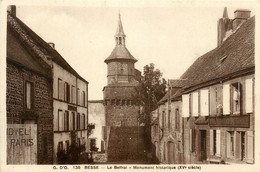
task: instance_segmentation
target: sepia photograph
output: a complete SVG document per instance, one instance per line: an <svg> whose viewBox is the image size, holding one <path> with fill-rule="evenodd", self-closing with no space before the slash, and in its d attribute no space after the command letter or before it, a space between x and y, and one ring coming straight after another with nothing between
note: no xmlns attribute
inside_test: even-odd
<svg viewBox="0 0 260 172"><path fill-rule="evenodd" d="M60 165L79 165L78 168L100 168L105 169L104 165L110 165L114 169L163 169L167 165L167 169L175 169L189 165L190 169L201 169L201 165L208 165L215 168L224 165L238 165L254 166L256 162L255 115L256 93L255 82L255 22L257 9L252 6L243 4L234 6L227 3L206 6L197 4L179 5L175 1L175 5L163 6L116 6L104 4L99 6L75 5L38 5L8 4L5 9L6 44L4 64L5 80L1 79L1 83L5 84L5 111L1 112L6 126L6 155L4 164L8 166L19 165L49 165L54 169Z"/></svg>

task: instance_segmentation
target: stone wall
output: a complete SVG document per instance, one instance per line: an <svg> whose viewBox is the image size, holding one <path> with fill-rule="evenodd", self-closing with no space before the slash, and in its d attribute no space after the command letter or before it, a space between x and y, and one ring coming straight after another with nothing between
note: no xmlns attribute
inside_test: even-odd
<svg viewBox="0 0 260 172"><path fill-rule="evenodd" d="M110 134L108 144L108 149L107 153L108 157L108 162L121 160L127 160L131 159L133 160L142 159L145 148L144 145L144 127L111 127L110 130Z"/></svg>
<svg viewBox="0 0 260 172"><path fill-rule="evenodd" d="M7 114L7 124L20 124L23 120L27 120L32 119L36 121L37 127L37 153L38 157L37 164L52 164L53 154L53 127L52 104L52 84L51 80L39 74L30 71L15 64L11 62L7 62L7 90L6 94ZM29 81L33 83L33 108L29 111L25 111L24 97L24 93L25 81ZM45 147L48 150L43 151ZM47 144L47 147L44 146Z"/></svg>
<svg viewBox="0 0 260 172"><path fill-rule="evenodd" d="M106 117L106 125L109 126L137 126L138 124L139 106L133 105L130 106L130 105L119 106L115 105L109 105L105 107Z"/></svg>

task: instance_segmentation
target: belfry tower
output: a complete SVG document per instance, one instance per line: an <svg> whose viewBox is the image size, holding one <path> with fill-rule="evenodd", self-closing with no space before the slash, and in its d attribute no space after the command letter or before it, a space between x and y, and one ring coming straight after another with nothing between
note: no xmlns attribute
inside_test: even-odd
<svg viewBox="0 0 260 172"><path fill-rule="evenodd" d="M141 72L135 69L135 64L137 61L131 54L126 47L126 36L123 29L120 13L119 15L117 31L114 37L116 43L115 47L110 55L104 61L107 65L107 86L105 86L103 90L105 106L106 128L109 128L109 132L107 132L107 139L106 141L107 145L108 161L128 159L135 159L139 157L139 152L143 152L142 130L139 126L138 120L139 114L140 109L133 96L136 91L135 87L138 86L141 76Z"/></svg>
<svg viewBox="0 0 260 172"><path fill-rule="evenodd" d="M126 36L124 33L120 13L119 15L118 26L117 31L115 35L115 39L116 45L109 57L105 59L105 63L107 63L107 85L104 89L104 98L106 105L106 122L107 126L138 126L137 122L139 106L136 105L132 97L135 91L134 87L138 86L138 81L140 77L140 71L136 70L134 65L137 61L130 53L126 47L126 43L125 40Z"/></svg>

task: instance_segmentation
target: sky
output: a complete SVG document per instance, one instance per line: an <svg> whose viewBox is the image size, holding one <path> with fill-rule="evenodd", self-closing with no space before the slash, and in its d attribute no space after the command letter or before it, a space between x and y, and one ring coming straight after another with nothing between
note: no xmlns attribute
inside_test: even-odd
<svg viewBox="0 0 260 172"><path fill-rule="evenodd" d="M143 66L150 63L154 63L156 68L160 70L166 80L179 78L198 57L213 49L217 46L217 21L223 14L224 6L220 5L216 6L174 6L168 7L141 6L137 7L112 7L102 6L98 7L64 6L17 6L17 17L21 20L43 39L47 42L51 42L55 43L55 48L70 65L85 79L89 82L89 100L94 100L103 99L103 87L107 85L107 67L104 61L110 54L115 46L115 41L114 36L116 32L118 20L118 13L121 12L121 18L126 38L126 46L130 52L138 61L135 66L138 70L143 71ZM234 18L233 12L240 7L228 7L227 5L229 18ZM252 12L251 16L254 15L254 10L248 7Z"/></svg>

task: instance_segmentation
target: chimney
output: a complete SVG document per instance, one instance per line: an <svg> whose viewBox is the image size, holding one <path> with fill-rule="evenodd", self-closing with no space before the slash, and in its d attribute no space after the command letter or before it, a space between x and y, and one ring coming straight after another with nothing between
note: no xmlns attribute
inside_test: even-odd
<svg viewBox="0 0 260 172"><path fill-rule="evenodd" d="M55 44L51 42L47 43L54 49L55 49Z"/></svg>
<svg viewBox="0 0 260 172"><path fill-rule="evenodd" d="M233 20L229 19L227 9L227 7L224 8L222 19L221 17L218 21L218 40L217 38L218 42L218 46L220 46L222 43L227 34L227 32L231 30L232 28L232 21Z"/></svg>
<svg viewBox="0 0 260 172"><path fill-rule="evenodd" d="M8 13L14 15L12 16L16 16L16 6L14 5L10 5L7 7L7 11Z"/></svg>
<svg viewBox="0 0 260 172"><path fill-rule="evenodd" d="M238 27L239 26L248 19L250 18L250 15L251 11L249 10L243 9L239 9L234 12L233 26L233 30L236 30Z"/></svg>

